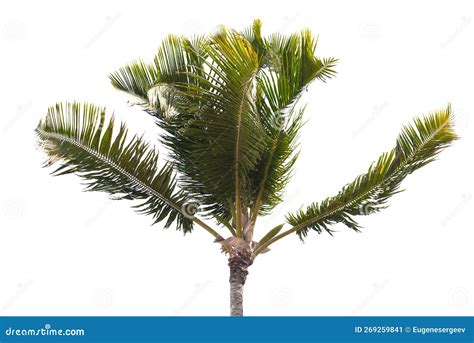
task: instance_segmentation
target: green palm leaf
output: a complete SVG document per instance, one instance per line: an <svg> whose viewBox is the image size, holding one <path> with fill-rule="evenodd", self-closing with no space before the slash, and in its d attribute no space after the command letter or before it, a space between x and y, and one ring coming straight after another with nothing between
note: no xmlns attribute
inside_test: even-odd
<svg viewBox="0 0 474 343"><path fill-rule="evenodd" d="M127 136L127 130L124 124L120 126L114 139L113 134L115 123L113 118L105 122L105 110L90 104L67 103L69 104L59 104L50 108L44 121L41 121L36 130L37 135L40 145L48 155L47 166L61 161L61 165L52 173L56 175L74 173L82 177L86 183L86 191L103 191L113 196L114 199L129 199L142 201L134 207L140 212L152 215L155 223L165 220L165 227L169 227L175 220L178 229L188 232L193 229L193 220L183 215L182 208L186 200L186 193L177 189L174 175L171 164L167 164L160 169L157 165L158 161L158 153L139 137L135 136L128 141Z"/></svg>
<svg viewBox="0 0 474 343"><path fill-rule="evenodd" d="M262 140L263 131L255 105L256 77L261 67L261 60L247 39L238 32L223 29L220 33L210 38L206 51L210 59L205 62L208 69L207 77L203 79L200 75L188 73L199 82L186 84L185 93L201 104L192 127L186 130L187 139L193 142L191 155L185 158L180 171L187 176L188 187L193 188L196 180L200 183L206 183L209 192L218 195L219 202L235 208L236 227L240 228L240 214L249 202L249 175L258 162L264 147ZM198 178L194 175L187 175L188 170L187 165L190 159L199 171ZM183 107L183 113L194 109ZM212 180L211 184L206 180Z"/></svg>
<svg viewBox="0 0 474 343"><path fill-rule="evenodd" d="M355 181L347 185L334 197L328 198L321 202L312 204L304 211L300 211L295 214L288 214L288 223L297 228L296 232L302 237L306 236L309 228L319 232L323 230L331 232L329 226L335 223L342 223L355 230L360 227L352 216L372 214L386 207L389 198L400 191L400 185L404 178L415 170L428 163L435 160L440 151L453 142L457 137L454 132L450 107L424 117L415 119L414 124L405 126L398 138L396 148L389 153L385 153L369 168L368 172L357 177Z"/></svg>
<svg viewBox="0 0 474 343"><path fill-rule="evenodd" d="M304 105L299 104L304 92L312 82L317 80L325 82L335 74L336 59L316 57L317 40L308 29L291 35L276 34L263 36L261 20L255 20L252 26L241 32L223 27L215 34L189 38L172 35L167 36L151 62L137 61L124 66L109 76L114 87L132 96L133 101L153 117L160 130L160 141L168 150L171 161L159 166L157 151L139 136L129 137L124 123L115 127L114 119L105 120L105 109L90 104L66 103L51 107L45 119L39 123L36 132L39 143L47 155L46 167L58 163L53 175L76 174L83 178L86 191L103 191L115 199L135 200L134 209L153 217L154 223L163 222L165 227L173 225L185 233L190 232L195 223L211 233L229 256L231 292L231 315L242 315L242 291L248 268L258 254L269 251L269 245L295 232L302 240L312 231L333 233L332 225L341 223L356 231L362 229L355 217L378 212L388 206L390 198L401 191L401 184L409 174L436 159L439 153L456 139L450 107L415 120L411 125L404 126L393 149L383 154L362 174L344 186L338 194L286 215L286 223L275 226L258 241L254 239L257 216L270 214L283 199L284 190L291 176L299 154L298 136L303 124ZM224 238L194 215L198 207L200 215L227 228L232 237ZM287 223L293 227L284 230Z"/></svg>
<svg viewBox="0 0 474 343"><path fill-rule="evenodd" d="M276 205L282 202L283 192L292 174L294 165L297 159L299 154L297 150L297 139L302 123L303 110L293 111L289 114L289 118L284 120L290 122L284 127L278 127L274 132L270 132L265 135L266 148L259 163L251 174L253 207L252 220L255 221L258 215L266 215L270 213ZM275 121L273 126L280 126L279 122Z"/></svg>
<svg viewBox="0 0 474 343"><path fill-rule="evenodd" d="M366 173L359 176L352 182L346 185L336 196L328 198L318 203L313 203L305 209L287 215L287 221L293 227L268 241L266 246L291 233L296 232L301 238L306 237L311 229L319 233L325 231L332 234L330 226L337 223L342 223L354 230L359 231L360 225L355 221L354 216L371 214L379 211L387 206L390 197L401 191L400 186L405 177L417 169L435 160L440 152L458 138L454 131L450 105L447 108L415 120L413 124L405 126L398 138L396 148L389 152L382 154L376 162L371 165Z"/></svg>
<svg viewBox="0 0 474 343"><path fill-rule="evenodd" d="M196 36L191 39L181 36L169 35L163 42L154 58L153 63L146 63L142 61L137 61L123 67L109 76L114 87L129 94L137 100L136 103L142 106L152 115L160 119L164 119L168 118L166 109L173 105L169 95L176 93L174 88L175 84L191 82L192 80L187 76L186 72L193 72L202 75L202 67L206 56L205 47L208 43L207 38L203 36Z"/></svg>
<svg viewBox="0 0 474 343"><path fill-rule="evenodd" d="M297 109L297 105L303 91L313 80L318 79L324 81L335 74L334 69L337 60L332 58L320 59L315 56L316 43L309 30L304 30L298 35L285 36L276 34L265 40L263 44L264 56L267 66L259 75L259 81L257 87L257 110L265 131L266 145L265 153L253 174L254 189L255 193L254 197L255 201L252 220L256 220L257 214L264 215L269 213L278 204L282 201L283 191L289 179L298 156L297 147L297 139L301 127L304 108ZM254 23L254 33L251 37L259 37L259 26Z"/></svg>
<svg viewBox="0 0 474 343"><path fill-rule="evenodd" d="M222 27L216 35L189 40L183 37L169 36L162 44L152 64L137 62L123 68L111 75L112 85L138 98L140 104L152 115L158 119L157 124L167 133L161 140L171 151L180 175L180 183L202 206L203 212L227 220L237 214L235 207L244 212L251 207L254 222L257 214L268 214L282 199L282 194L298 155L296 151L298 134L301 127L303 110L295 108L299 98L309 83L316 79L325 80L334 74L335 59L320 59L315 56L316 41L308 30L289 36L275 34L266 39L261 35L261 20L256 20L251 27L242 33Z"/></svg>

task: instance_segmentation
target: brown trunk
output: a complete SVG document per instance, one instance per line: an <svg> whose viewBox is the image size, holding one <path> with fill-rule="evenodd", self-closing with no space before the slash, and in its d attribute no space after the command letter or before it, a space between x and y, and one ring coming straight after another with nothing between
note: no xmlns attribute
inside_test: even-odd
<svg viewBox="0 0 474 343"><path fill-rule="evenodd" d="M230 276L229 280L230 284L230 316L243 316L243 294L244 286L248 273L248 267L252 264L251 260L249 256L244 256L240 255L233 256L229 258Z"/></svg>

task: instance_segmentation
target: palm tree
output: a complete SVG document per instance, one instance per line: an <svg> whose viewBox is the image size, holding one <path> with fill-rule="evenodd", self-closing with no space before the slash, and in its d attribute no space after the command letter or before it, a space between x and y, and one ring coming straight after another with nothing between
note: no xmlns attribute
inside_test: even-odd
<svg viewBox="0 0 474 343"><path fill-rule="evenodd" d="M53 175L75 173L86 181L86 190L107 192L115 199L137 200L134 207L139 212L151 215L154 223L163 222L165 227L173 226L187 234L197 226L209 232L227 255L230 269L230 315L243 315L243 290L249 267L257 257L282 238L295 233L303 240L311 231L332 233L331 225L341 223L357 232L360 228L355 216L372 214L386 207L390 197L399 192L402 180L417 169L433 161L441 151L456 139L450 107L416 119L412 124L404 126L392 150L384 153L362 174L344 186L338 194L286 215L285 220L256 239L254 235L258 217L268 215L280 202L298 156L298 135L302 126L303 107L298 102L304 90L315 80L325 81L335 74L336 59L315 57L316 41L309 30L287 36L277 33L267 37L261 36L261 22L257 19L251 27L241 32L222 27L215 34L189 38L171 35L166 38L151 63L140 61L129 64L109 76L114 87L129 94L155 121L162 133L160 141L169 151L169 162L158 163L158 151L140 136L130 136L124 123L117 125L113 118L106 119L105 109L91 104L69 103L57 104L49 109L46 118L40 122L36 130L38 140L48 157L46 165L59 164Z"/></svg>

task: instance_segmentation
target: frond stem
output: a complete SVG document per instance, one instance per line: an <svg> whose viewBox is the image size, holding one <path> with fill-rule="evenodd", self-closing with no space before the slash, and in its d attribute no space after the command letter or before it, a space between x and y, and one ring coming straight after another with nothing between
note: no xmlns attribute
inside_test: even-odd
<svg viewBox="0 0 474 343"><path fill-rule="evenodd" d="M324 218L348 206L362 198L379 186L388 179L384 178L368 190L360 195L346 202L335 209L319 216L313 218L297 225L296 225L271 239L256 249L255 256L259 254L262 250L268 247L272 244L290 234L296 232L300 229L308 225ZM431 140L448 124L448 120L444 123L423 141L423 143L406 158L389 176L396 175L400 170L406 166L409 162L416 154L419 151Z"/></svg>
<svg viewBox="0 0 474 343"><path fill-rule="evenodd" d="M37 128L38 133L44 137L51 139L56 139L73 145L81 149L100 160L136 184L149 194L155 196L163 201L180 213L184 214L180 206L174 202L163 196L155 190L131 174L107 157L75 140L60 134L47 132L39 128ZM203 228L216 238L222 238L219 233L218 233L208 225L196 217L194 215L191 220Z"/></svg>

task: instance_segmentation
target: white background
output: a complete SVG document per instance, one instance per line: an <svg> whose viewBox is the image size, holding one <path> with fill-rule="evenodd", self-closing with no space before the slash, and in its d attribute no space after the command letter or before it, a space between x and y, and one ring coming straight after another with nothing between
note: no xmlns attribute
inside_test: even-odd
<svg viewBox="0 0 474 343"><path fill-rule="evenodd" d="M219 23L241 29L251 24L254 18L262 18L264 34L274 32L290 33L308 27L319 36L318 55L339 57L338 76L325 84L314 82L303 100L309 103L301 141L303 150L294 177L287 190L285 204L277 208L274 215L258 222L257 237L282 220L286 212L333 194L365 169L380 153L391 148L402 125L415 116L452 104L461 140L441 154L440 160L416 172L403 183L407 191L392 198L390 207L379 214L358 218L365 228L360 235L339 225L335 237L311 233L304 245L295 236L275 244L271 252L258 258L251 268L245 291L245 314L250 315L474 315L473 238L473 109L474 13L470 2L400 1L386 2L374 1L289 1L180 2L176 1L2 1L0 5L0 277L0 315L228 315L228 272L226 261L209 234L199 229L184 238L181 233L150 225L152 218L135 214L127 201L113 202L101 193L84 193L77 176L52 178L41 166L44 157L35 147L34 128L51 103L68 100L86 100L107 106L127 122L132 132L145 132L151 140L158 134L151 118L126 104L127 96L111 88L107 74L138 57L149 61L166 33L212 32Z"/></svg>

